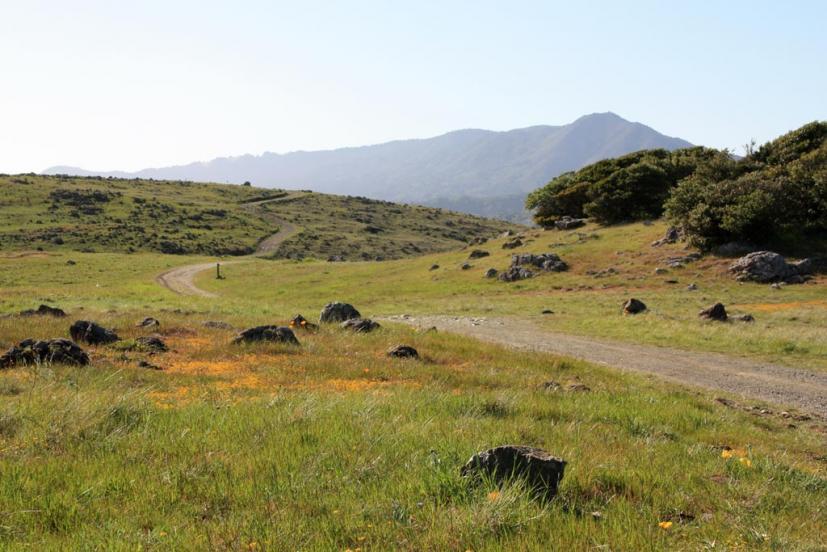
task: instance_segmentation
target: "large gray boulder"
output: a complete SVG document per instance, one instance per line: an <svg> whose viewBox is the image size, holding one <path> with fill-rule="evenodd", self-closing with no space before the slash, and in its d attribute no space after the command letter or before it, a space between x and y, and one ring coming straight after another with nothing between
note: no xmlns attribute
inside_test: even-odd
<svg viewBox="0 0 827 552"><path fill-rule="evenodd" d="M361 318L361 313L350 304L339 302L333 302L328 304L321 310L320 321L323 323L332 323L343 322L352 319Z"/></svg>
<svg viewBox="0 0 827 552"><path fill-rule="evenodd" d="M559 272L568 270L568 266L556 253L546 253L542 254L524 254L512 255L511 267L526 266L536 267L545 271Z"/></svg>
<svg viewBox="0 0 827 552"><path fill-rule="evenodd" d="M497 482L507 482L514 478L523 478L530 489L545 498L552 498L557 492L558 486L563 477L566 464L564 460L553 456L545 450L533 447L516 445L505 445L480 452L471 457L461 470L461 475L465 477L477 477L484 476L493 478Z"/></svg>
<svg viewBox="0 0 827 552"><path fill-rule="evenodd" d="M812 264L806 259L790 265L782 255L769 251L758 251L746 255L738 259L729 267L729 271L735 275L737 280L765 283L782 281L792 283L803 281L804 277L812 271Z"/></svg>

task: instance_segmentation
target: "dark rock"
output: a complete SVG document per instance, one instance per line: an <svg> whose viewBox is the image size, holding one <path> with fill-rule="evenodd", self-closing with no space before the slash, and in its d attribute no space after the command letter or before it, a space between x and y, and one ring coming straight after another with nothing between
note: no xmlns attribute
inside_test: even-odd
<svg viewBox="0 0 827 552"><path fill-rule="evenodd" d="M398 358L411 358L415 359L419 357L418 351L412 347L405 345L399 345L392 348L387 352L387 356Z"/></svg>
<svg viewBox="0 0 827 552"><path fill-rule="evenodd" d="M541 314L546 315L554 314L554 311L549 309L545 309L541 311Z"/></svg>
<svg viewBox="0 0 827 552"><path fill-rule="evenodd" d="M205 328L216 329L230 330L234 328L231 324L221 321L206 321L202 324Z"/></svg>
<svg viewBox="0 0 827 552"><path fill-rule="evenodd" d="M474 477L485 476L490 477L499 483L507 482L516 477L523 479L532 491L545 498L552 498L557 492L558 486L563 477L566 464L564 460L553 456L541 449L527 446L511 445L506 445L480 452L471 457L461 470L461 475L465 477Z"/></svg>
<svg viewBox="0 0 827 552"><path fill-rule="evenodd" d="M72 266L76 265L76 262L74 260L69 259L66 263L68 266Z"/></svg>
<svg viewBox="0 0 827 552"><path fill-rule="evenodd" d="M650 245L657 247L666 244L673 244L677 242L681 237L681 233L679 229L675 227L670 227L667 231L663 238L657 240Z"/></svg>
<svg viewBox="0 0 827 552"><path fill-rule="evenodd" d="M29 365L43 363L85 365L89 364L89 357L77 344L72 341L65 339L42 340L26 339L10 349L0 357L0 369L21 365Z"/></svg>
<svg viewBox="0 0 827 552"><path fill-rule="evenodd" d="M637 314L643 312L648 309L644 302L634 298L631 298L625 302L623 306L623 313L632 315Z"/></svg>
<svg viewBox="0 0 827 552"><path fill-rule="evenodd" d="M169 350L165 342L159 336L142 336L135 339L136 348L140 350L151 352L165 352Z"/></svg>
<svg viewBox="0 0 827 552"><path fill-rule="evenodd" d="M729 267L729 271L733 273L739 281L752 281L762 283L776 282L781 281L789 283L800 283L810 272L813 266L806 259L795 264L789 264L784 257L776 253L768 251L758 251L744 256L738 259Z"/></svg>
<svg viewBox="0 0 827 552"><path fill-rule="evenodd" d="M345 260L343 256L337 255L332 255L328 257L327 262L344 262Z"/></svg>
<svg viewBox="0 0 827 552"><path fill-rule="evenodd" d="M299 342L290 328L281 326L269 325L265 325L247 329L241 332L233 339L232 343L237 344L244 343L261 342L263 341L281 343L298 346Z"/></svg>
<svg viewBox="0 0 827 552"><path fill-rule="evenodd" d="M527 279L533 277L534 273L531 271L522 267L517 266L513 266L499 274L498 279L505 282L512 282Z"/></svg>
<svg viewBox="0 0 827 552"><path fill-rule="evenodd" d="M92 345L108 344L119 340L118 336L113 330L107 329L93 322L89 321L79 320L70 326L69 332L73 340L77 342L83 342Z"/></svg>
<svg viewBox="0 0 827 552"><path fill-rule="evenodd" d="M547 381L547 382L542 383L541 388L546 391L558 391L561 389L561 385L558 383L554 381Z"/></svg>
<svg viewBox="0 0 827 552"><path fill-rule="evenodd" d="M582 383L572 383L566 386L566 390L570 392L589 392L592 390L588 386Z"/></svg>
<svg viewBox="0 0 827 552"><path fill-rule="evenodd" d="M749 314L744 314L733 317L734 320L747 323L751 323L755 322L755 319L753 315Z"/></svg>
<svg viewBox="0 0 827 552"><path fill-rule="evenodd" d="M522 239L516 238L503 243L502 248L505 249L513 249L519 247L523 245Z"/></svg>
<svg viewBox="0 0 827 552"><path fill-rule="evenodd" d="M546 253L542 254L518 254L512 256L511 267L516 267L529 266L538 268L544 271L555 272L559 272L568 270L568 265L557 255L553 253Z"/></svg>
<svg viewBox="0 0 827 552"><path fill-rule="evenodd" d="M483 250L474 250L470 253L469 257L470 259L474 259L483 258L488 256L491 254L487 251Z"/></svg>
<svg viewBox="0 0 827 552"><path fill-rule="evenodd" d="M358 319L351 319L344 322L340 325L343 329L348 329L356 333L368 333L381 327L380 324L372 320L368 319L356 318Z"/></svg>
<svg viewBox="0 0 827 552"><path fill-rule="evenodd" d="M460 268L462 269L460 270L468 270L472 268L474 266L469 263L463 263Z"/></svg>
<svg viewBox="0 0 827 552"><path fill-rule="evenodd" d="M706 309L702 310L699 314L700 317L711 320L722 321L727 321L728 317L726 310L723 304L717 302L716 304Z"/></svg>
<svg viewBox="0 0 827 552"><path fill-rule="evenodd" d="M497 270L493 268L490 268L486 271L485 276L487 278L495 278L499 275Z"/></svg>
<svg viewBox="0 0 827 552"><path fill-rule="evenodd" d="M321 323L327 323L344 322L344 321L356 318L361 318L361 314L351 305L347 303L337 302L327 303L321 312L320 319Z"/></svg>
<svg viewBox="0 0 827 552"><path fill-rule="evenodd" d="M289 325L290 328L300 328L304 329L308 331L313 331L318 329L318 325L311 322L306 319L301 314L297 314L290 320Z"/></svg>
<svg viewBox="0 0 827 552"><path fill-rule="evenodd" d="M160 322L156 319L152 317L146 317L140 322L135 326L143 328L156 328L160 326Z"/></svg>
<svg viewBox="0 0 827 552"><path fill-rule="evenodd" d="M440 268L440 265L436 264L432 264L429 270L432 271L436 270Z"/></svg>
<svg viewBox="0 0 827 552"><path fill-rule="evenodd" d="M557 229L562 230L566 230L578 228L584 226L586 223L586 219L574 218L569 216L565 216L555 221L554 225Z"/></svg>
<svg viewBox="0 0 827 552"><path fill-rule="evenodd" d="M137 362L138 367L143 368L155 370L162 370L162 368L149 362L145 360L141 360Z"/></svg>
<svg viewBox="0 0 827 552"><path fill-rule="evenodd" d="M59 318L65 317L66 313L62 310L58 308L48 306L48 305L41 304L37 309L24 310L19 313L20 316L51 316Z"/></svg>
<svg viewBox="0 0 827 552"><path fill-rule="evenodd" d="M698 289L698 286L694 283L692 283L688 285L686 289L689 291L694 291Z"/></svg>

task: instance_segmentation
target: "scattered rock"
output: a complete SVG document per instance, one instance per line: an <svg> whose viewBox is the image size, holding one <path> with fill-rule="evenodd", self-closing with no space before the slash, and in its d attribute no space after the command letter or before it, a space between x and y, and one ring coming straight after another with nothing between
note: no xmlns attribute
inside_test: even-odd
<svg viewBox="0 0 827 552"><path fill-rule="evenodd" d="M512 282L527 279L533 277L534 273L531 271L522 267L517 266L513 266L499 274L498 279L505 282Z"/></svg>
<svg viewBox="0 0 827 552"><path fill-rule="evenodd" d="M468 263L463 263L460 268L462 269L460 270L468 270L472 268L474 266Z"/></svg>
<svg viewBox="0 0 827 552"><path fill-rule="evenodd" d="M306 319L301 314L297 314L290 320L289 325L290 328L300 328L304 329L308 331L313 331L318 329L318 325L311 322Z"/></svg>
<svg viewBox="0 0 827 552"><path fill-rule="evenodd" d="M0 369L21 365L28 365L42 363L49 363L83 365L89 364L89 357L77 344L72 341L65 339L37 340L33 339L26 339L10 349L0 357Z"/></svg>
<svg viewBox="0 0 827 552"><path fill-rule="evenodd" d="M202 325L207 328L214 329L230 330L234 328L231 324L221 321L205 321Z"/></svg>
<svg viewBox="0 0 827 552"><path fill-rule="evenodd" d="M547 382L542 383L541 388L546 391L558 391L561 389L561 385L558 383L554 381L547 381Z"/></svg>
<svg viewBox="0 0 827 552"><path fill-rule="evenodd" d="M522 239L516 238L511 240L504 243L503 242L502 248L505 249L513 249L519 247L523 245Z"/></svg>
<svg viewBox="0 0 827 552"><path fill-rule="evenodd" d="M564 216L559 219L555 221L554 226L559 230L568 230L578 228L584 226L586 223L586 219L579 218L575 218L568 216Z"/></svg>
<svg viewBox="0 0 827 552"><path fill-rule="evenodd" d="M726 310L723 304L718 303L708 308L703 310L699 312L699 317L704 318L710 320L723 321L721 322L727 321L728 317Z"/></svg>
<svg viewBox="0 0 827 552"><path fill-rule="evenodd" d="M47 305L42 304L36 309L32 309L21 311L18 316L50 316L60 318L65 317L66 313L62 310L55 307L51 307Z"/></svg>
<svg viewBox="0 0 827 552"><path fill-rule="evenodd" d="M341 326L344 329L348 329L356 333L368 333L381 327L380 324L372 320L368 319L357 318L348 320L342 323Z"/></svg>
<svg viewBox="0 0 827 552"><path fill-rule="evenodd" d="M511 267L528 266L539 268L545 271L554 272L559 272L568 270L568 266L557 254L551 253L545 253L543 254L522 254L512 255Z"/></svg>
<svg viewBox="0 0 827 552"><path fill-rule="evenodd" d="M698 289L698 287L695 283L691 283L686 287L687 291L694 291Z"/></svg>
<svg viewBox="0 0 827 552"><path fill-rule="evenodd" d="M321 323L327 323L344 322L344 321L356 318L361 318L361 314L351 305L347 303L337 302L327 303L321 312L320 319Z"/></svg>
<svg viewBox="0 0 827 552"><path fill-rule="evenodd" d="M552 498L557 492L558 486L564 475L566 462L559 458L553 456L544 450L534 447L515 445L505 445L480 452L471 457L461 470L461 475L465 477L475 477L484 476L491 477L499 483L505 483L516 477L524 479L530 489L544 498Z"/></svg>
<svg viewBox="0 0 827 552"><path fill-rule="evenodd" d="M751 323L755 322L755 319L753 315L749 314L744 314L733 317L734 320L747 323Z"/></svg>
<svg viewBox="0 0 827 552"><path fill-rule="evenodd" d="M140 322L135 326L142 328L156 328L160 326L160 322L156 319L152 317L146 317Z"/></svg>
<svg viewBox="0 0 827 552"><path fill-rule="evenodd" d="M469 255L469 259L474 259L483 258L488 256L491 254L487 251L477 249L472 251Z"/></svg>
<svg viewBox="0 0 827 552"><path fill-rule="evenodd" d="M419 358L418 351L412 347L405 345L399 345L392 348L387 352L387 356L391 357L400 358Z"/></svg>
<svg viewBox="0 0 827 552"><path fill-rule="evenodd" d="M541 311L541 314L546 315L554 314L554 311L549 309L545 309Z"/></svg>
<svg viewBox="0 0 827 552"><path fill-rule="evenodd" d="M499 275L497 270L493 268L490 268L486 271L485 276L487 278L495 278Z"/></svg>
<svg viewBox="0 0 827 552"><path fill-rule="evenodd" d="M670 227L667 231L664 237L651 243L652 247L658 247L665 244L673 244L677 242L681 237L681 233L679 229L675 227Z"/></svg>
<svg viewBox="0 0 827 552"><path fill-rule="evenodd" d="M142 336L135 339L136 347L140 350L152 352L165 352L169 350L165 342L159 336Z"/></svg>
<svg viewBox="0 0 827 552"><path fill-rule="evenodd" d="M812 271L812 263L806 259L793 264L787 263L785 258L779 254L768 251L758 251L746 255L738 259L729 267L729 271L733 273L738 281L752 281L762 283L776 282L795 283L802 283Z"/></svg>
<svg viewBox="0 0 827 552"><path fill-rule="evenodd" d="M139 368L143 368L155 370L162 370L162 368L149 362L145 360L139 360L137 364Z"/></svg>
<svg viewBox="0 0 827 552"><path fill-rule="evenodd" d="M247 329L241 332L233 339L232 343L236 344L266 341L271 342L283 343L298 346L299 342L290 328L281 326L269 325L265 325Z"/></svg>
<svg viewBox="0 0 827 552"><path fill-rule="evenodd" d="M644 302L634 298L631 298L623 304L623 313L632 315L637 314L643 312L648 309Z"/></svg>
<svg viewBox="0 0 827 552"><path fill-rule="evenodd" d="M440 265L436 264L432 264L429 270L432 271L436 270L440 268Z"/></svg>
<svg viewBox="0 0 827 552"><path fill-rule="evenodd" d="M589 392L592 390L588 386L582 383L571 383L565 388L569 392Z"/></svg>
<svg viewBox="0 0 827 552"><path fill-rule="evenodd" d="M656 269L655 267L654 273L657 275L662 275L668 273L668 271L666 268L658 267Z"/></svg>
<svg viewBox="0 0 827 552"><path fill-rule="evenodd" d="M118 336L113 330L107 329L93 322L89 321L79 320L71 325L69 331L73 340L77 342L83 342L92 345L108 344L119 340Z"/></svg>
<svg viewBox="0 0 827 552"><path fill-rule="evenodd" d="M66 264L69 266L75 266L76 264L77 263L73 260L70 259L66 261Z"/></svg>

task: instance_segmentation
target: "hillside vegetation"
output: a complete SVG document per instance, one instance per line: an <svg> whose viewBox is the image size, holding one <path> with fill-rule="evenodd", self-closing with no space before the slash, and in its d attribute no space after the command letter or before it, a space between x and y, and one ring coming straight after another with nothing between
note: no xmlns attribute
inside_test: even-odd
<svg viewBox="0 0 827 552"><path fill-rule="evenodd" d="M95 252L125 252L148 251L177 254L243 255L255 252L259 243L289 223L295 227L296 235L271 253L277 257L321 257L338 256L347 260L402 257L455 248L476 237L489 237L513 227L507 223L430 208L395 204L361 198L265 189L244 186L165 181L20 175L0 177L0 249L77 250Z"/></svg>
<svg viewBox="0 0 827 552"><path fill-rule="evenodd" d="M733 241L744 241L761 244L799 240L824 235L827 230L827 122L813 122L762 146L742 159L735 159L727 152L697 147L673 151L647 150L593 164L575 172L565 173L531 194L527 201L527 207L534 210L535 221L546 227L563 215L593 217L598 223L610 224L656 218L663 215L685 231L691 243L705 249Z"/></svg>

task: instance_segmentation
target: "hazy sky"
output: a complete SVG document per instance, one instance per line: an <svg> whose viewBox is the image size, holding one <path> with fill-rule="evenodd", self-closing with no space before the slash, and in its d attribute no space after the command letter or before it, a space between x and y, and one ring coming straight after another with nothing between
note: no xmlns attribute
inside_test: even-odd
<svg viewBox="0 0 827 552"><path fill-rule="evenodd" d="M760 143L811 120L827 118L827 2L733 1L679 2L425 1L160 1L0 0L0 172L38 171L59 163L100 170L145 168L239 154L371 144L397 138L426 137L465 127L501 130L538 124L565 124L586 113L609 111L699 144L735 148L755 137Z"/></svg>

